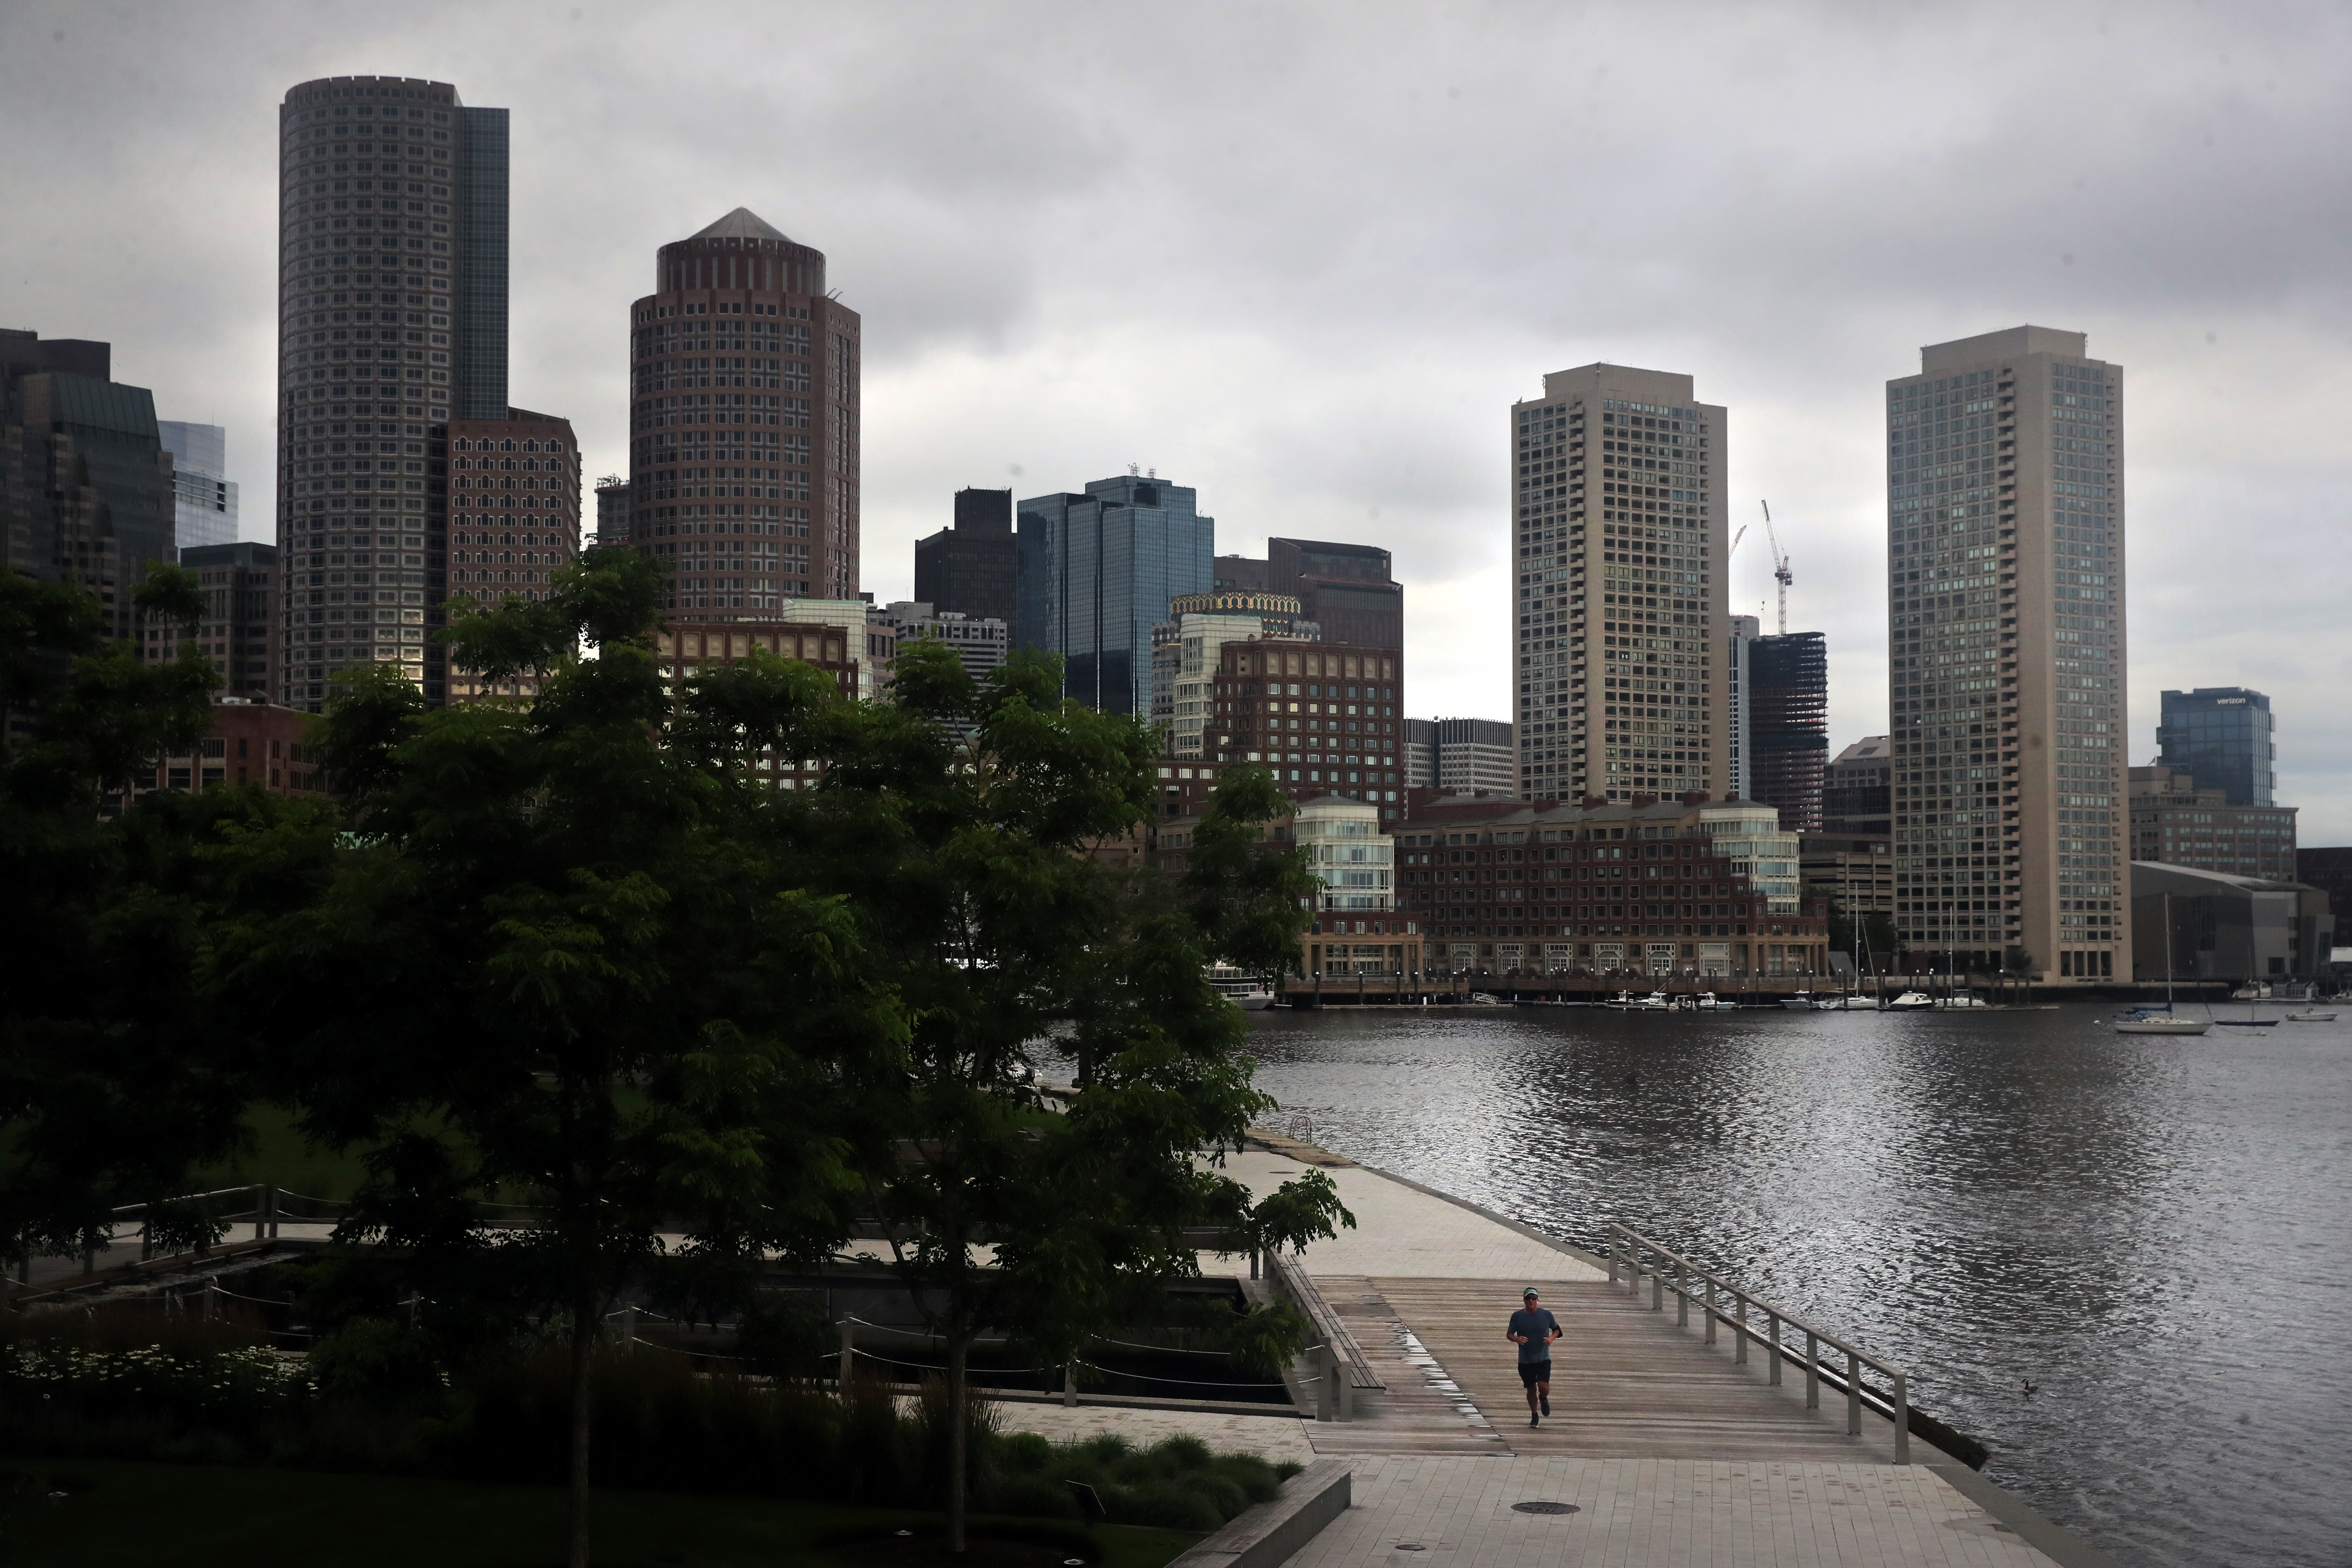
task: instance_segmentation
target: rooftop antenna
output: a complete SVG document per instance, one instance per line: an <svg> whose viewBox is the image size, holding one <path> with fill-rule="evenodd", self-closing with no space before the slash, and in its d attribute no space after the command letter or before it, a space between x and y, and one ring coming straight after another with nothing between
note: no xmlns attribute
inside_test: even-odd
<svg viewBox="0 0 2352 1568"><path fill-rule="evenodd" d="M1129 470L1130 477L1140 477L1140 463L1131 461L1129 466Z"/></svg>
<svg viewBox="0 0 2352 1568"><path fill-rule="evenodd" d="M1778 585L1778 627L1780 635L1787 636L1787 595L1792 578L1789 557L1780 550L1772 525L1768 502L1759 500L1767 525L1770 551L1774 564L1774 574Z"/></svg>

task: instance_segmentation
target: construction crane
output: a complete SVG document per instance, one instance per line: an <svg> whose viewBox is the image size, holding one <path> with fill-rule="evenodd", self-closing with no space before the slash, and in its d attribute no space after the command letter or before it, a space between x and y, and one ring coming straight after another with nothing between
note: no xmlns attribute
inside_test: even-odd
<svg viewBox="0 0 2352 1568"><path fill-rule="evenodd" d="M1734 537L1727 552L1727 563L1736 552L1750 525L1742 525ZM616 479L613 482L618 483L623 481Z"/></svg>
<svg viewBox="0 0 2352 1568"><path fill-rule="evenodd" d="M1763 508L1770 551L1774 565L1774 575L1778 584L1778 629L1780 636L1788 633L1787 610L1788 589L1793 580L1789 557L1780 550L1772 525L1768 502L1759 501Z"/></svg>

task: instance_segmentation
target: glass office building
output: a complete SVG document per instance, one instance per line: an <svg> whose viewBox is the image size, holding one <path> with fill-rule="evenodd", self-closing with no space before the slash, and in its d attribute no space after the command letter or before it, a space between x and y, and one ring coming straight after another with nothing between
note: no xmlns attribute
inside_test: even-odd
<svg viewBox="0 0 2352 1568"><path fill-rule="evenodd" d="M1063 657L1066 695L1101 711L1149 716L1151 712L1152 628L1171 619L1171 603L1176 596L1209 593L1213 583L1213 518L1198 514L1194 489L1132 474L1090 482L1082 492L1044 496L1019 502L1016 539L1016 633L1022 645Z"/></svg>
<svg viewBox="0 0 2352 1568"><path fill-rule="evenodd" d="M2200 689L2162 691L2158 764L2194 776L2199 790L2223 790L2229 805L2275 805L2274 728L2267 695L2246 689Z"/></svg>

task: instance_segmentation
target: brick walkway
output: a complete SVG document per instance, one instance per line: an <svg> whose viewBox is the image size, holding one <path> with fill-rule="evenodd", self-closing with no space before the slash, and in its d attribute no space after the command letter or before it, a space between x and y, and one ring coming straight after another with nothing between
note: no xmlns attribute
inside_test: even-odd
<svg viewBox="0 0 2352 1568"><path fill-rule="evenodd" d="M1570 1563L1630 1568L2049 1568L2053 1562L1929 1470L1916 1467L1711 1461L1381 1456L1355 1462L1352 1507L1288 1562L1291 1568L1555 1568ZM1513 1511L1523 1501L1561 1502L1580 1511L1548 1515Z"/></svg>

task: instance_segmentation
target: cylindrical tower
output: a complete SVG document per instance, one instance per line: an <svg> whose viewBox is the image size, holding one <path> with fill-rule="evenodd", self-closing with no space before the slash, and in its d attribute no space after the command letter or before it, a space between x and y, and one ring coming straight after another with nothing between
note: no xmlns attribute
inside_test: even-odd
<svg viewBox="0 0 2352 1568"><path fill-rule="evenodd" d="M281 105L280 357L278 534L283 565L278 701L318 710L333 671L368 661L396 664L437 704L447 692L442 647L427 640L446 590L448 420L507 416L507 110L463 108L452 85L394 78L352 77L318 79L292 89Z"/></svg>
<svg viewBox="0 0 2352 1568"><path fill-rule="evenodd" d="M631 542L668 563L674 574L671 609L704 619L771 617L784 599L855 599L859 582L859 316L826 295L824 254L794 242L747 210L740 207L691 237L659 248L656 292L632 305L632 407Z"/></svg>

